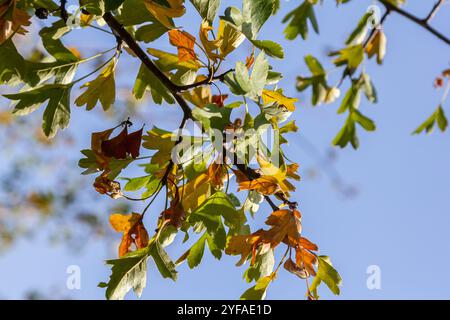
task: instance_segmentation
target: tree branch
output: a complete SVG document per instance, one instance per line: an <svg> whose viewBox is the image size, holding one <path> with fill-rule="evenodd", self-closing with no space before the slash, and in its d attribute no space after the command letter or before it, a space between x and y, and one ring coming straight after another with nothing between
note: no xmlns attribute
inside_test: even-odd
<svg viewBox="0 0 450 320"><path fill-rule="evenodd" d="M396 6L385 0L378 0L383 4L387 10L393 11L415 23L428 31L439 39L443 41L450 46L450 39L440 32L432 27L428 23L429 21L435 14L441 6L444 1L440 1L435 5L430 13L427 18L421 19L402 9Z"/></svg>
<svg viewBox="0 0 450 320"><path fill-rule="evenodd" d="M148 69L152 73L156 76L171 93L184 112L183 120L179 128L183 128L187 120L193 119L191 110L187 103L179 93L184 90L198 86L207 84L211 82L209 78L206 83L202 81L189 86L178 86L175 84L161 71L158 68L129 33L115 18L111 13L107 12L102 17L111 29L115 36L119 37L126 44ZM242 164L235 164L237 168L251 180L258 178L261 175L253 169ZM279 192L274 195L283 201L284 204L288 205L291 210L297 209L297 202L293 202L289 201L283 192ZM274 211L279 209L269 196L265 196L265 199ZM216 80L222 80L225 76L225 75L234 70L228 70L228 71L214 78ZM165 176L168 175L173 165L172 160L169 164L168 170L166 170ZM177 142L177 144L181 142L182 135ZM167 179L167 176L162 180Z"/></svg>
<svg viewBox="0 0 450 320"><path fill-rule="evenodd" d="M445 2L445 0L438 0L428 15L423 21L427 23L432 20L441 7Z"/></svg>

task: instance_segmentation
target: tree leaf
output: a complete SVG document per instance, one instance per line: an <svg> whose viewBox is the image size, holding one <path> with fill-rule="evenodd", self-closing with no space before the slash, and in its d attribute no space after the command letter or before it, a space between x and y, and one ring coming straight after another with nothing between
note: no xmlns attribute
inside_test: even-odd
<svg viewBox="0 0 450 320"><path fill-rule="evenodd" d="M43 128L44 134L48 137L54 137L58 129L64 129L68 126L70 118L70 92L73 85L52 84L54 85L45 85L32 90L14 94L3 95L7 98L13 100L19 100L12 112L18 115L26 115L34 111L43 103L48 100L48 103L43 115Z"/></svg>
<svg viewBox="0 0 450 320"><path fill-rule="evenodd" d="M103 70L96 79L83 85L81 88L86 88L88 89L75 100L75 104L78 106L86 105L86 110L92 110L100 100L100 102L103 108L106 111L114 104L115 100L115 69L117 61L114 58Z"/></svg>
<svg viewBox="0 0 450 320"><path fill-rule="evenodd" d="M216 16L218 10L220 6L220 0L191 0L191 2L197 10L203 19L206 19L209 23L211 26Z"/></svg>
<svg viewBox="0 0 450 320"><path fill-rule="evenodd" d="M305 40L308 36L309 31L308 24L308 19L311 24L315 32L319 34L319 29L315 15L313 5L318 1L305 0L301 5L291 12L283 19L283 23L290 22L284 31L287 40L293 40L299 35Z"/></svg>
<svg viewBox="0 0 450 320"><path fill-rule="evenodd" d="M322 281L324 282L335 295L339 295L340 291L339 287L342 282L342 280L338 272L334 269L328 256L318 256L318 267L317 274L310 286L310 291L315 292Z"/></svg>
<svg viewBox="0 0 450 320"><path fill-rule="evenodd" d="M113 267L110 268L112 272L108 283L102 283L101 286L106 288L106 298L110 300L122 300L128 292L132 289L138 297L140 297L144 288L146 287L147 277L147 260L149 256L147 250L148 249L142 249L120 259L110 260L105 262Z"/></svg>
<svg viewBox="0 0 450 320"><path fill-rule="evenodd" d="M264 300L265 298L267 289L269 285L274 278L274 275L269 275L271 276L266 276L259 279L254 286L250 288L243 293L240 298L242 300Z"/></svg>

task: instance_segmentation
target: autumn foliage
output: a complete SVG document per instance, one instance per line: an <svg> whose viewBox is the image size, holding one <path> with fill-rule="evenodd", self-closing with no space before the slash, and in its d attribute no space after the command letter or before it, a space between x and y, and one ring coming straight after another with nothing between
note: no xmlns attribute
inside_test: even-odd
<svg viewBox="0 0 450 320"><path fill-rule="evenodd" d="M273 59L284 59L284 50L277 42L259 38L260 29L278 11L280 0L242 0L242 8L228 7L222 11L218 0L190 0L190 7L182 0L79 0L80 13L68 13L65 2L9 0L0 0L0 83L12 86L20 83L24 85L18 92L3 96L14 102L13 115L26 115L45 105L42 128L45 136L52 137L68 126L73 106L91 110L100 105L105 112L117 102L116 82L117 67L123 54L130 55L140 67L133 86L127 90L136 100L152 97L152 104L176 105L182 118L176 131L134 124L130 118L110 128L98 123L98 132L92 132L90 148L81 151L84 157L78 162L84 174L94 174L93 189L102 195L146 204L141 212L110 212L109 222L120 241L117 257L106 262L111 268L111 279L98 285L106 290L107 299L123 299L131 289L140 297L147 282L147 260L153 259L162 277L177 280L177 265L185 262L192 269L202 262L206 246L215 258L220 259L223 254L237 256L237 266L245 266L244 279L253 283L240 299L263 299L270 284L283 270L306 282L306 292L298 297L319 299L318 287L323 283L335 294L340 294L341 278L328 257L319 253L319 247L304 235L299 204L294 198L295 184L300 180L299 165L286 157L283 149L291 134L298 131L295 121L288 121L300 100L288 96L278 83L282 77L270 64ZM390 12L400 12L403 0L380 1L387 13L370 33L366 27L372 16L369 12L364 15L341 49L330 53L333 65L344 73L337 85L328 84L327 72L316 57L308 55L303 58L310 74L298 76L296 86L299 92L311 89L311 104L332 103L340 97L340 85L349 79L349 90L344 94L338 113L347 115L347 120L332 142L335 146L358 148L357 126L369 132L376 129L374 121L365 116L359 107L363 94L369 103L377 102L376 89L361 63L366 59L382 64L386 54L387 37L381 25ZM66 47L60 39L69 33L76 14L78 26L86 32L93 26L110 34L112 48L83 59L75 49ZM306 0L284 18L286 39L307 38L309 32L320 30L313 10L320 1ZM15 39L26 35L33 14L40 19L52 18L38 31L50 58L38 62L26 60L17 50ZM172 259L165 250L177 236L196 240L178 259ZM444 132L448 122L440 105L433 115L414 132L430 132L436 124ZM188 8L196 9L198 22L191 32L177 24L177 19L184 16ZM90 73L75 78L79 65L106 56ZM119 180L124 169L133 166L143 171L141 176ZM265 226L255 231L251 219L256 214L266 217ZM184 133L188 121L201 128L201 137ZM440 88L448 84L449 73L447 69L435 80L435 87ZM268 144L262 137L270 130L277 133L276 143ZM167 43L170 53L154 47L153 42L158 39ZM164 211L154 212L153 201L164 203ZM242 53L238 50L244 41L252 47L251 51ZM79 95L72 102L71 93L79 89ZM154 219L156 230L146 227ZM225 61L234 68L224 70ZM261 202L268 204L259 211ZM350 1L338 0L337 5Z"/></svg>

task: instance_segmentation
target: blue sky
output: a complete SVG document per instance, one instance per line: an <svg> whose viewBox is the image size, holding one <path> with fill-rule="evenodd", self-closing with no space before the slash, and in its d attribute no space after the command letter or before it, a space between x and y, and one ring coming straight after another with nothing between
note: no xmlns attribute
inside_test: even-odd
<svg viewBox="0 0 450 320"><path fill-rule="evenodd" d="M311 107L309 94L299 94L294 87L296 75L306 72L302 56L313 53L329 69L334 68L325 54L330 49L338 49L372 1L359 1L337 8L332 0L316 8L320 29L320 37L312 33L307 41L299 39L289 42L282 38L282 17L299 3L291 0L282 3L282 10L262 31L260 38L277 40L286 50L286 60L272 61L274 68L285 75L282 85L290 95L301 98L294 116L300 132L290 136L290 143L286 150L288 157L300 163L302 178L293 197L299 201L302 214L304 235L319 245L321 254L329 255L343 278L341 299L450 299L450 278L447 271L450 260L450 232L450 172L447 167L450 162L450 143L447 133L434 132L431 136L412 136L411 132L435 110L443 94L433 88L433 79L444 69L449 67L449 47L403 17L392 14L384 24L388 42L387 54L383 66L376 65L374 61L366 61L366 71L370 74L379 94L379 103L373 106L364 101L361 106L363 113L374 119L378 127L375 133L359 132L361 145L359 151L334 149L336 158L332 165L346 183L356 188L357 195L347 199L333 187L329 177L321 170L316 175L308 174L311 168L317 168L317 158L304 145L305 138L324 156L332 149L331 141L345 121L345 117L336 114L337 104ZM19 298L29 289L40 289L44 294L55 290L62 296L91 299L104 299L104 290L96 287L98 282L108 280L109 270L102 261L115 255L114 244L106 245L100 241L91 244L75 255L63 246L50 246L44 235L32 240L23 240L0 258L0 297ZM219 262L207 252L201 265L192 271L184 264L178 268L179 278L176 283L161 278L153 264L149 263L148 284L142 296L146 299L235 299L250 286L241 279L245 268L234 267L237 257L224 256ZM305 283L286 271L280 273L269 289L267 299L303 299L305 290ZM89 128L79 140L79 149L87 147L89 131L100 130L98 121L77 109L71 122L72 130ZM177 127L181 115L175 107L151 107L148 125L164 120L169 129ZM66 290L67 265L79 265L82 273L82 290ZM381 268L381 290L369 290L366 285L367 267L375 264ZM406 9L424 17L434 1L410 0ZM450 11L447 5L432 22L436 28L445 32L449 31ZM113 39L88 31L95 36L84 40L86 45L101 45L110 48ZM167 249L175 260L187 247L180 247L181 238ZM252 223L256 227L261 226L269 209L263 206ZM136 73L123 68L120 82L132 82ZM195 35L198 31L189 29L195 16L190 15L180 23ZM324 286L321 291L322 298L336 298ZM160 42L163 49L170 49L165 39ZM72 40L80 39L82 32L76 32ZM443 107L450 116L450 106L447 102ZM330 75L332 79L340 77L338 72ZM70 170L79 171L74 162ZM154 212L160 212L160 204Z"/></svg>

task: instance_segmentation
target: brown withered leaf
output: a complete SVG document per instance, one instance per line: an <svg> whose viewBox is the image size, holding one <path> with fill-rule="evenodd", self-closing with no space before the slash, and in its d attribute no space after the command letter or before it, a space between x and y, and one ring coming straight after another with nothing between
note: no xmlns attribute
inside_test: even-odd
<svg viewBox="0 0 450 320"><path fill-rule="evenodd" d="M91 138L91 149L94 153L98 167L103 170L104 170L108 169L110 158L106 156L103 154L101 146L103 141L108 140L114 129L113 128L100 132L96 132L92 133Z"/></svg>
<svg viewBox="0 0 450 320"><path fill-rule="evenodd" d="M220 107L224 107L224 103L228 96L227 94L222 94L224 95L213 95L212 97L212 101L210 101Z"/></svg>
<svg viewBox="0 0 450 320"><path fill-rule="evenodd" d="M306 279L308 277L308 273L305 268L301 268L296 265L294 261L290 258L284 263L284 268L288 271L294 274L302 279Z"/></svg>
<svg viewBox="0 0 450 320"><path fill-rule="evenodd" d="M253 180L249 180L240 182L238 191L245 190L254 190L264 195L270 195L274 194L280 190L277 179L271 176L263 175L258 178Z"/></svg>
<svg viewBox="0 0 450 320"><path fill-rule="evenodd" d="M120 214L112 214L110 217L110 223L114 230L118 232L122 232L123 234L121 242L119 246L119 257L122 257L131 251L131 247L134 243L137 249L141 249L147 247L149 242L149 235L142 222L141 215L136 213L126 215Z"/></svg>
<svg viewBox="0 0 450 320"><path fill-rule="evenodd" d="M187 32L175 29L169 30L169 38L170 44L178 48L178 56L179 62L192 61L196 61L197 57L194 50L195 40L197 39L191 35Z"/></svg>
<svg viewBox="0 0 450 320"><path fill-rule="evenodd" d="M185 210L184 210L179 198L179 193L180 192L176 191L176 195L172 200L168 209L164 211L163 210L162 216L168 225L171 225L178 229L179 228L180 228L184 220L185 220L186 214Z"/></svg>
<svg viewBox="0 0 450 320"><path fill-rule="evenodd" d="M215 162L213 162L209 167L207 173L209 180L211 184L219 188L222 188L224 184L224 179L226 178L227 174L226 166L222 164L219 164Z"/></svg>
<svg viewBox="0 0 450 320"><path fill-rule="evenodd" d="M117 159L125 159L129 153L133 158L138 158L140 149L143 128L132 133L128 134L127 126L125 126L123 130L115 137L111 139L102 141L101 144L101 151L105 156L110 157Z"/></svg>
<svg viewBox="0 0 450 320"><path fill-rule="evenodd" d="M307 271L307 275L310 275L315 276L316 274L314 267L317 265L317 256L313 253L306 249L301 247L297 247L296 250L296 264L299 268L304 269Z"/></svg>
<svg viewBox="0 0 450 320"><path fill-rule="evenodd" d="M111 180L108 178L108 174L109 173L105 172L98 176L95 180L93 185L95 189L95 190L101 194L106 194L110 196L111 198L116 199L121 197L122 196L120 183L116 181Z"/></svg>

